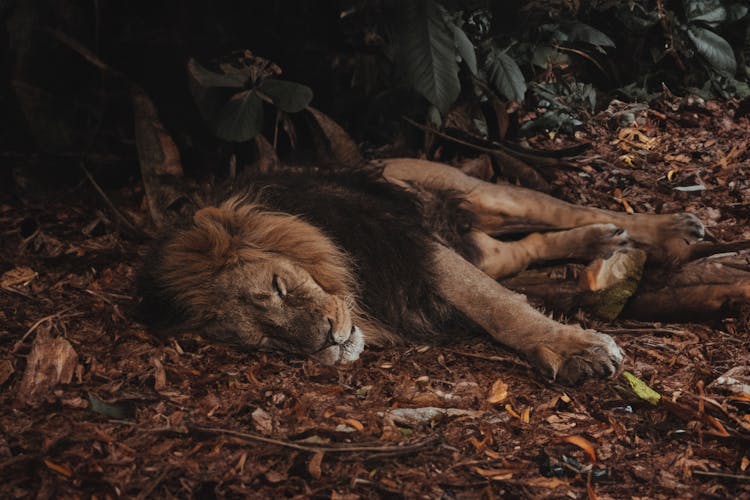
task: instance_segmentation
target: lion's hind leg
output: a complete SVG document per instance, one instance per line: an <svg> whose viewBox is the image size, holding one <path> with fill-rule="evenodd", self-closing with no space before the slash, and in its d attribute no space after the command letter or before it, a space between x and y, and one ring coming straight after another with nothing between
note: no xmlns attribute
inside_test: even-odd
<svg viewBox="0 0 750 500"><path fill-rule="evenodd" d="M549 318L529 305L524 297L503 287L482 271L445 246L436 244L434 258L435 271L441 296L487 332L497 341L521 353L546 375L566 383L575 383L590 376L609 377L616 373L624 358L623 353L611 337L591 330L584 330L578 326L561 324Z"/></svg>
<svg viewBox="0 0 750 500"><path fill-rule="evenodd" d="M653 257L663 261L683 261L689 253L685 250L688 244L703 238L705 230L701 222L692 214L628 214L590 207L578 206L539 192L515 186L495 184L471 177L448 165L423 160L407 159L382 160L384 177L390 182L407 187L415 183L427 189L447 189L462 193L466 201L466 208L475 213L477 218L477 228L488 233L521 220L530 226L538 226L553 229L569 229L594 224L613 224L628 231L632 239L643 246Z"/></svg>

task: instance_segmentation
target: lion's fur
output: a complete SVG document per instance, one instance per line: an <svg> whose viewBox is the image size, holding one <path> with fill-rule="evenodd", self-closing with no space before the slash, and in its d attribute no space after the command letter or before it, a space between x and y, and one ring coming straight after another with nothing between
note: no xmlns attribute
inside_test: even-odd
<svg viewBox="0 0 750 500"><path fill-rule="evenodd" d="M242 263L255 262L263 266L273 262L273 257L284 258L302 267L324 291L349 301L354 319L370 344L407 338L434 340L446 333L445 324L458 316L453 308L437 295L431 264L430 242L436 237L457 247L465 254L471 254L472 248L463 236L470 230L470 217L457 207L461 200L453 196L415 196L369 175L347 173L343 175L304 176L298 175L246 178L247 190L217 205L199 210L188 224L166 235L147 259L141 282L144 309L148 321L158 330L207 330L215 319L217 304L216 276ZM440 227L426 227L431 220L444 224ZM423 216L424 212L433 215L428 221Z"/></svg>

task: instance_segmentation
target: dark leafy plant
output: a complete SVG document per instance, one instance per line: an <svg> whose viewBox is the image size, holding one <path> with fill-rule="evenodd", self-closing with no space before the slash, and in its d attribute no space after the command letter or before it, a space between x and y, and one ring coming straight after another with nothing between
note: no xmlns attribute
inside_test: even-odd
<svg viewBox="0 0 750 500"><path fill-rule="evenodd" d="M282 72L276 65L264 59L256 57L247 51L231 63L224 63L219 65L220 72L208 70L192 58L188 63L191 93L201 114L217 137L227 141L242 142L252 139L262 131L264 122L264 103L275 106L280 112L293 113L305 110L314 96L312 90L304 85L274 78Z"/></svg>
<svg viewBox="0 0 750 500"><path fill-rule="evenodd" d="M520 132L526 135L534 134L540 131L549 130L572 132L583 124L578 117L580 111L585 110L593 112L596 105L596 92L593 85L574 81L563 81L547 83L532 83L532 89L538 98L537 106L544 112L539 118L524 123L521 127Z"/></svg>
<svg viewBox="0 0 750 500"><path fill-rule="evenodd" d="M396 4L390 17L393 51L396 62L410 85L422 95L442 113L446 113L458 97L462 87L459 73L462 63L470 75L488 81L497 92L509 99L519 101L523 100L526 89L526 81L517 63L489 39L478 48L464 30L463 11L458 9L449 10L441 3L435 0L415 0Z"/></svg>
<svg viewBox="0 0 750 500"><path fill-rule="evenodd" d="M650 40L652 60L657 64L670 56L684 72L690 85L701 87L700 92L708 97L736 95L746 96L747 83L735 78L747 78L747 67L738 67L738 56L750 46L746 37L750 24L747 2L734 0L683 0L679 2L666 2L649 7L646 1L616 7L615 16L631 34ZM733 48L726 36L737 32L744 43Z"/></svg>

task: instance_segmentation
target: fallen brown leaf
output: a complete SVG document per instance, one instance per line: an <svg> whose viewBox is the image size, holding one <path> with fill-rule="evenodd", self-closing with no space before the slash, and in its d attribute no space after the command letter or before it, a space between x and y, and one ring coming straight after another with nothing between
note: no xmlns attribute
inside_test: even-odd
<svg viewBox="0 0 750 500"><path fill-rule="evenodd" d="M321 467L322 460L324 456L324 452L315 452L311 457L308 463L308 471L312 477L316 479L320 479L322 474Z"/></svg>
<svg viewBox="0 0 750 500"><path fill-rule="evenodd" d="M44 462L47 467L52 470L68 478L72 477L72 471L69 467L52 462L51 460L45 459Z"/></svg>
<svg viewBox="0 0 750 500"><path fill-rule="evenodd" d="M595 445L585 438L581 436L577 435L572 435L555 439L555 441L568 443L578 447L583 451L592 462L596 462L597 460L595 449Z"/></svg>

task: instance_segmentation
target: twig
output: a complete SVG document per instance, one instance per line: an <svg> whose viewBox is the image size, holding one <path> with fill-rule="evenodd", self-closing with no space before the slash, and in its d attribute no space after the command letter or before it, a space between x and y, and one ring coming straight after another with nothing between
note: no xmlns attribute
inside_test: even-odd
<svg viewBox="0 0 750 500"><path fill-rule="evenodd" d="M28 337L40 326L44 323L52 320L57 318L70 317L74 317L83 313L64 314L74 308L72 307L67 308L50 315L41 318L34 323L14 345L11 351L13 353L17 352Z"/></svg>
<svg viewBox="0 0 750 500"><path fill-rule="evenodd" d="M502 166L507 176L514 176L524 181L526 185L540 191L547 192L551 190L549 184L534 167L510 153L501 147L495 149L482 146L457 138L445 133L418 123L405 116L401 116L403 120L419 129L458 144L492 155Z"/></svg>
<svg viewBox="0 0 750 500"><path fill-rule="evenodd" d="M229 429L198 426L189 424L188 428L194 431L224 435L281 446L302 451L316 452L335 453L370 452L379 452L405 454L414 453L430 446L438 442L440 438L437 434L433 434L423 439L401 446L357 445L342 444L338 446L319 446L306 444L302 444L263 436L257 434L237 431Z"/></svg>
<svg viewBox="0 0 750 500"><path fill-rule="evenodd" d="M144 233L131 223L129 219L122 214L116 207L103 190L98 184L83 163L81 161L80 166L89 181L97 192L102 198L109 208L115 215L120 222L128 228L133 234L144 235Z"/></svg>
<svg viewBox="0 0 750 500"><path fill-rule="evenodd" d="M694 475L700 476L722 478L727 479L731 479L739 481L750 481L750 475L742 475L707 471L693 470L692 473Z"/></svg>
<svg viewBox="0 0 750 500"><path fill-rule="evenodd" d="M529 364L521 360L514 357L505 357L493 355L485 355L469 352L451 349L444 349L444 351L458 355L471 358L479 359L487 361L500 362L505 362L526 368L530 368Z"/></svg>
<svg viewBox="0 0 750 500"><path fill-rule="evenodd" d="M59 30L55 29L45 28L44 31L51 35L51 36L65 45L78 54L91 64L103 71L113 76L127 80L123 74L110 66L103 61L90 50L78 41Z"/></svg>
<svg viewBox="0 0 750 500"><path fill-rule="evenodd" d="M603 333L611 334L630 333L654 333L677 334L684 334L686 330L669 328L659 327L638 327L636 328L599 328L598 330Z"/></svg>
<svg viewBox="0 0 750 500"><path fill-rule="evenodd" d="M355 478L352 482L353 487L361 486L365 486L374 488L383 492L388 493L392 495L401 495L403 492L399 490L389 487L379 482L361 478Z"/></svg>
<svg viewBox="0 0 750 500"><path fill-rule="evenodd" d="M158 487L167 475L171 470L169 467L161 472L158 476L148 483L146 486L135 498L139 500L151 497L151 493Z"/></svg>
<svg viewBox="0 0 750 500"><path fill-rule="evenodd" d="M701 242L694 243L690 247L689 261L698 260L698 259L714 255L726 253L735 253L750 248L750 240L742 240L723 243Z"/></svg>
<svg viewBox="0 0 750 500"><path fill-rule="evenodd" d="M113 77L121 79L133 86L129 79L121 72L113 68L102 60L99 57L77 40L64 33L59 30L46 28L44 31L63 44L78 54L88 62L105 73ZM123 214L118 210L95 180L87 168L84 163L85 158L92 147L97 134L94 134L90 143L86 150L81 156L80 167L91 184L120 222L134 234L142 236L149 236L144 231L140 230Z"/></svg>
<svg viewBox="0 0 750 500"><path fill-rule="evenodd" d="M478 144L473 143L427 126L414 121L408 117L402 115L402 119L408 123L423 131L433 133L442 138L487 154L500 155L503 157L509 157L516 161L524 163L523 159L532 161L542 166L548 166L567 167L580 171L580 167L570 162L560 160L558 155L562 154L568 156L576 155L581 153L583 149L590 147L588 143L579 144L558 150L541 150L537 151L516 145L500 143L495 141L490 142L497 148L492 148ZM490 143L489 141L477 138L478 141ZM534 167L527 166L529 169Z"/></svg>
<svg viewBox="0 0 750 500"><path fill-rule="evenodd" d="M576 49L555 44L554 48L558 50L570 52L578 55L589 60L593 64L601 71L603 75L609 78L610 76L604 68L594 57L587 53L581 50Z"/></svg>

